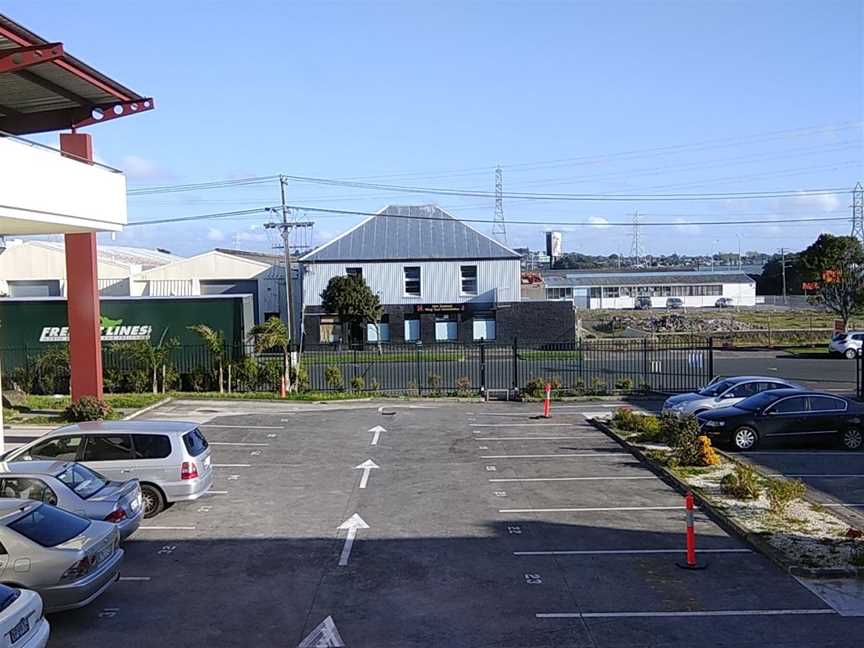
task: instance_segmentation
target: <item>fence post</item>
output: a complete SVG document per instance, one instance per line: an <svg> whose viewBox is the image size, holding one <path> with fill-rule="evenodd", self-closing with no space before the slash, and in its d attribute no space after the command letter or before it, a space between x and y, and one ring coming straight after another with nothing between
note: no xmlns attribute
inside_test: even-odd
<svg viewBox="0 0 864 648"><path fill-rule="evenodd" d="M512 355L513 353L512 366L512 386L514 394L515 395L519 388L518 363L518 339L514 336L513 340Z"/></svg>
<svg viewBox="0 0 864 648"><path fill-rule="evenodd" d="M421 366L420 346L418 343L415 347L415 353L416 363L415 363L417 383L418 396L422 396L422 389Z"/></svg>
<svg viewBox="0 0 864 648"><path fill-rule="evenodd" d="M486 391L486 371L485 348L484 341L485 340L481 339L479 344L480 360L480 374L481 390L481 394L485 395Z"/></svg>
<svg viewBox="0 0 864 648"><path fill-rule="evenodd" d="M712 380L714 376L714 340L713 336L709 336L708 341L708 345L707 349L708 353L708 379L706 382L706 384Z"/></svg>
<svg viewBox="0 0 864 648"><path fill-rule="evenodd" d="M642 385L649 385L648 376L648 357L647 338L642 338Z"/></svg>

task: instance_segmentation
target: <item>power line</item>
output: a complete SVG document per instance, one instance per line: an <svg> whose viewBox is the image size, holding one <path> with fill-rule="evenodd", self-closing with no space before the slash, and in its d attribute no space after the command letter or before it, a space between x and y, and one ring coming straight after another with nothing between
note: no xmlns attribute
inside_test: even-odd
<svg viewBox="0 0 864 648"><path fill-rule="evenodd" d="M674 227L686 225L701 225L710 226L733 225L779 224L849 221L848 216L833 217L784 218L778 219L717 220L694 220L667 222L656 221L652 222L639 221L640 227ZM267 206L258 208L171 218L135 221L127 223L127 227L147 225L179 223L185 222L247 216L281 209L281 206ZM547 225L598 227L616 226L633 227L632 221L606 221L601 224L596 222L571 220L559 221L514 220L510 219L509 224L542 226ZM285 205L287 209L297 210L332 216L377 216L382 212L373 212L314 207L299 205ZM456 220L472 223L494 223L494 219L437 217L433 216L382 214L389 218L442 221Z"/></svg>

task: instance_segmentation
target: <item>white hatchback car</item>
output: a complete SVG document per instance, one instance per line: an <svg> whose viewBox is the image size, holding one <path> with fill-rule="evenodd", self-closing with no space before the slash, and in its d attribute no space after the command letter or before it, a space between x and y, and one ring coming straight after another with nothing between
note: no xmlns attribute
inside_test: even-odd
<svg viewBox="0 0 864 648"><path fill-rule="evenodd" d="M831 341L828 346L829 353L842 355L849 359L854 359L864 346L864 332L860 331L850 331L846 333L837 333L833 336Z"/></svg>
<svg viewBox="0 0 864 648"><path fill-rule="evenodd" d="M45 619L42 600L39 594L31 590L13 588L5 585L0 585L0 635L8 640L8 644L4 642L3 646L14 646L14 648L45 648L49 639L50 631L49 622Z"/></svg>

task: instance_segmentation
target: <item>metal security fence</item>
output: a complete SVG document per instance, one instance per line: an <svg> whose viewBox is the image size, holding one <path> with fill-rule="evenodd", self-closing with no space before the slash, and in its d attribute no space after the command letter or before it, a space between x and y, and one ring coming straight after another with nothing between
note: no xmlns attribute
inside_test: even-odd
<svg viewBox="0 0 864 648"><path fill-rule="evenodd" d="M561 395L623 393L638 391L684 392L703 386L713 377L713 344L711 338L590 339L564 343L531 344L514 340L508 344L496 343L390 344L349 347L324 346L299 349L300 367L294 376L303 390L368 392L414 395L466 395L498 390L541 395L546 381ZM219 390L219 369L221 364L223 388L232 391L279 391L284 364L282 352L258 353L249 345L228 346L218 355L203 345L182 346L172 350L167 360L155 366L115 344L102 349L106 391L150 391L154 376L159 390L208 391ZM37 393L62 393L68 390L68 360L64 356L65 345L47 351L21 348L0 349L4 384Z"/></svg>

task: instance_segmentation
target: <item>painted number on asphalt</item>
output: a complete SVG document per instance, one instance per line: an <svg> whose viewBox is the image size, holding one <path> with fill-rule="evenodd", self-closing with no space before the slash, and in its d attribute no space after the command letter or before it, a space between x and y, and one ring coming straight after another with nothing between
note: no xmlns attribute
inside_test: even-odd
<svg viewBox="0 0 864 648"><path fill-rule="evenodd" d="M211 511L212 510L212 506L208 505L203 505L198 508L198 512L206 513Z"/></svg>
<svg viewBox="0 0 864 648"><path fill-rule="evenodd" d="M250 456L259 456L263 453L259 450L255 450L250 452Z"/></svg>
<svg viewBox="0 0 864 648"><path fill-rule="evenodd" d="M522 531L521 526L516 525L512 525L507 527L508 533L512 535L521 535Z"/></svg>
<svg viewBox="0 0 864 648"><path fill-rule="evenodd" d="M232 474L234 475L230 475L226 478L230 481L235 481L239 479L239 475L237 474Z"/></svg>
<svg viewBox="0 0 864 648"><path fill-rule="evenodd" d="M542 584L542 577L538 574L532 574L526 573L524 575L526 584Z"/></svg>
<svg viewBox="0 0 864 648"><path fill-rule="evenodd" d="M267 433L267 438L274 438L278 435L275 433L269 433L268 435Z"/></svg>
<svg viewBox="0 0 864 648"><path fill-rule="evenodd" d="M506 497L507 495L506 491L494 491L494 495L498 497Z"/></svg>
<svg viewBox="0 0 864 648"><path fill-rule="evenodd" d="M98 617L101 618L114 618L117 614L119 612L119 608L105 608L99 612Z"/></svg>
<svg viewBox="0 0 864 648"><path fill-rule="evenodd" d="M486 466L486 471L497 471L497 467L493 465L489 466Z"/></svg>
<svg viewBox="0 0 864 648"><path fill-rule="evenodd" d="M478 449L483 450L488 450L488 446L482 446L482 445L478 447L480 448Z"/></svg>
<svg viewBox="0 0 864 648"><path fill-rule="evenodd" d="M176 545L164 545L156 552L160 555L169 555L173 553L176 549Z"/></svg>

